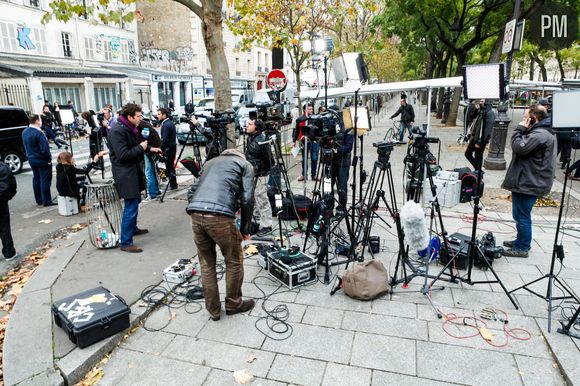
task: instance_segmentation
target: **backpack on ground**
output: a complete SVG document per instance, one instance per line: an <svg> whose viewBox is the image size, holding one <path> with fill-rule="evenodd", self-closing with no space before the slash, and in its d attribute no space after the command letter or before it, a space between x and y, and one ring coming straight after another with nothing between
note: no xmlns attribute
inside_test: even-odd
<svg viewBox="0 0 580 386"><path fill-rule="evenodd" d="M17 189L17 184L16 179L13 174L11 170L5 163L0 161L0 201L8 201L12 199L16 195Z"/></svg>
<svg viewBox="0 0 580 386"><path fill-rule="evenodd" d="M455 172L458 172L461 184L460 203L470 202L475 194L477 183L477 177L476 173L469 168L464 167L454 169ZM482 174L481 184L479 190L479 197L483 197L484 185L483 176Z"/></svg>

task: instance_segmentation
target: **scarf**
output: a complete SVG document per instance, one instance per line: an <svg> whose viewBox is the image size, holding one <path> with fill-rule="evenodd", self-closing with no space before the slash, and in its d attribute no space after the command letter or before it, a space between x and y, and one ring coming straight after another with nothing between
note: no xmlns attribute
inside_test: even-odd
<svg viewBox="0 0 580 386"><path fill-rule="evenodd" d="M119 115L118 119L126 128L130 130L134 137L137 138L138 132L138 127L133 125L128 119L121 115Z"/></svg>

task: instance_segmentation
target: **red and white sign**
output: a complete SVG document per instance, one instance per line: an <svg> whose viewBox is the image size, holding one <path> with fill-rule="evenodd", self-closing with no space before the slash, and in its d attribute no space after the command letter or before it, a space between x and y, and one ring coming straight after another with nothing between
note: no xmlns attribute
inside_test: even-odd
<svg viewBox="0 0 580 386"><path fill-rule="evenodd" d="M516 23L516 19L513 19L506 23L504 34L504 38L502 48L502 54L504 54L508 53L512 50L514 41L513 42L515 31Z"/></svg>
<svg viewBox="0 0 580 386"><path fill-rule="evenodd" d="M284 72L278 69L274 69L268 73L266 80L267 84L269 88L275 91L284 91L287 85L288 80Z"/></svg>

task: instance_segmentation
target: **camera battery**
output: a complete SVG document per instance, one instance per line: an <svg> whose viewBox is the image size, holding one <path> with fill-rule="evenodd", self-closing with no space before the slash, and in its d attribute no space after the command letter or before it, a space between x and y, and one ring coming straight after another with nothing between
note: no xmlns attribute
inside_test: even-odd
<svg viewBox="0 0 580 386"><path fill-rule="evenodd" d="M315 259L301 252L282 257L279 251L268 253L268 270L269 274L290 289L296 288L317 282L316 268L317 264Z"/></svg>
<svg viewBox="0 0 580 386"><path fill-rule="evenodd" d="M372 253L375 254L380 252L380 237L378 236L369 236L368 243L368 245Z"/></svg>

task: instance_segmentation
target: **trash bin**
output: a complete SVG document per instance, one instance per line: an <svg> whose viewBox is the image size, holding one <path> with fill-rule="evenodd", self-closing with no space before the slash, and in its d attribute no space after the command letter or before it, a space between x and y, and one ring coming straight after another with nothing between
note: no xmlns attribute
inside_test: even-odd
<svg viewBox="0 0 580 386"><path fill-rule="evenodd" d="M86 200L87 214L87 218L89 226L89 235L91 243L97 248L101 249L112 248L118 246L120 235L122 212L122 206L116 189L112 180L98 183L92 183L87 185L87 196Z"/></svg>

